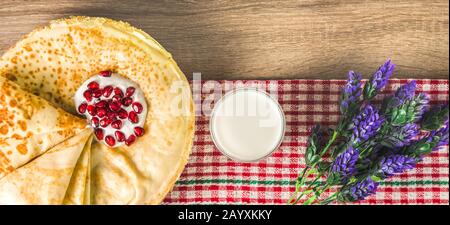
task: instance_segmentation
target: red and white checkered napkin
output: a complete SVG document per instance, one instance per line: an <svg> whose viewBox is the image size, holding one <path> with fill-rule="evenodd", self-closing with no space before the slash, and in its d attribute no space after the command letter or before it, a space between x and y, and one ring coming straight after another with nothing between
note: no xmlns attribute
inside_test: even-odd
<svg viewBox="0 0 450 225"><path fill-rule="evenodd" d="M273 80L269 81L211 81L203 82L194 88L194 96L210 99L210 93L222 89L226 86L231 87L242 84L247 85L261 84L267 86L267 90L272 93L277 90L278 100L285 112L287 123L285 138L281 146L275 151L271 157L256 163L240 163L230 160L216 149L210 137L208 116L198 116L196 120L196 130L194 144L189 161L175 186L163 203L168 204L285 204L294 190L294 182L300 169L304 168L305 164L303 159L310 128L317 123L334 126L338 119L338 103L339 93L345 81L341 80ZM376 194L357 204L449 204L449 150L447 146L438 152L434 152L426 157L418 164L417 168L406 173L387 180L380 185ZM449 87L448 80L418 80L418 90L430 94L432 104L448 104L448 95ZM390 92L408 80L391 80L390 85L385 92ZM197 105L198 110L202 105Z"/></svg>

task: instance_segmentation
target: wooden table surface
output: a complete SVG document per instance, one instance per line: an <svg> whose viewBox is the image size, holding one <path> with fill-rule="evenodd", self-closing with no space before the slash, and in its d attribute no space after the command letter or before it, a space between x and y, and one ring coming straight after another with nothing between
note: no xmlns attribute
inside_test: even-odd
<svg viewBox="0 0 450 225"><path fill-rule="evenodd" d="M348 70L352 69L363 73L366 78L387 58L391 58L398 66L396 78L449 78L449 0L301 0L297 1L257 0L209 1L211 0L119 1L57 0L27 1L0 0L0 54L16 42L22 36L38 26L46 24L49 20L74 15L99 16L126 21L147 32L155 38L171 52L185 74L190 78L193 72L201 72L204 79L270 79L293 78L344 79Z"/></svg>

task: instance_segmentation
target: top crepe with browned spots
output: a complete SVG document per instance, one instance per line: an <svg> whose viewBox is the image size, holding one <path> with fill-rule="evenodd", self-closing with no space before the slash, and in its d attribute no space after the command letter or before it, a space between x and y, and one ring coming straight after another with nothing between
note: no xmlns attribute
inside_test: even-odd
<svg viewBox="0 0 450 225"><path fill-rule="evenodd" d="M16 84L0 76L0 178L17 168L25 164L35 157L42 154L55 145L76 134L83 130L86 126L84 121L52 105L45 100L39 97L24 91Z"/></svg>
<svg viewBox="0 0 450 225"><path fill-rule="evenodd" d="M68 139L52 148L47 152L9 174L0 180L0 204L62 204L66 199L68 187L73 176L78 160L83 153L89 150L88 148L92 139L92 135L89 130L85 130L74 137Z"/></svg>
<svg viewBox="0 0 450 225"><path fill-rule="evenodd" d="M26 36L0 58L0 67L6 70L5 76L26 90L36 94L69 112L76 113L73 97L80 84L99 71L111 70L137 83L144 94L148 107L147 117L144 126L146 133L132 145L112 149L94 141L91 156L91 203L98 204L159 204L172 187L186 164L192 145L194 130L194 112L192 96L186 78L168 52L149 35L125 23L102 18L80 17L52 21L49 26L35 30ZM173 113L174 108L179 113Z"/></svg>

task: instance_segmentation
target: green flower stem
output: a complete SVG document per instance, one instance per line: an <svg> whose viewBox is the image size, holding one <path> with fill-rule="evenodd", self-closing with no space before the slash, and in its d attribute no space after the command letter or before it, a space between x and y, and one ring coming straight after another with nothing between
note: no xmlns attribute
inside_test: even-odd
<svg viewBox="0 0 450 225"><path fill-rule="evenodd" d="M297 197L295 201L292 203L292 200L297 196L300 189L304 184L306 178L310 176L313 170L309 168L314 168L317 164L319 162L315 162L310 166L305 167L305 168L301 174L301 178L297 180L296 185L296 189L294 193L289 200L289 203L296 204L298 203L298 201L307 193L303 193L298 197ZM320 158L324 157L323 156L328 150L337 138L339 133L339 131L338 130L334 130L332 135L330 139L320 153ZM320 173L318 175L312 183L310 183L304 192L308 190L308 189L324 174Z"/></svg>
<svg viewBox="0 0 450 225"><path fill-rule="evenodd" d="M312 190L309 190L320 178L322 175L322 173L319 173L317 177L313 180L314 181L310 183L297 199L296 198L295 204L297 204L299 200L301 200L302 197L306 194L308 194L312 192Z"/></svg>
<svg viewBox="0 0 450 225"><path fill-rule="evenodd" d="M373 149L369 146L365 146L361 145L356 148L360 150L359 154L359 158L363 158L361 157L368 151L366 150Z"/></svg>
<svg viewBox="0 0 450 225"><path fill-rule="evenodd" d="M336 130L334 130L331 139L329 140L327 144L322 151L320 155L321 158L328 150L334 142L338 136L339 132ZM318 162L314 163L312 167L314 167L317 163Z"/></svg>
<svg viewBox="0 0 450 225"><path fill-rule="evenodd" d="M301 174L300 179L297 179L296 186L296 188L300 189L301 185L304 184L305 179L305 175L307 171L310 167L308 166L306 166L303 170Z"/></svg>
<svg viewBox="0 0 450 225"><path fill-rule="evenodd" d="M319 156L321 157L319 158L322 158L324 154L328 151L329 147L333 144L336 139L338 135L338 131L334 130L331 138L328 142L326 146L324 147ZM312 166L311 164L311 168L314 168L318 163L319 162L315 162ZM307 177L311 174L311 170L309 170L306 176Z"/></svg>
<svg viewBox="0 0 450 225"><path fill-rule="evenodd" d="M334 201L334 199L335 201L339 192L335 192L334 194L325 199L320 202L321 205L326 205Z"/></svg>
<svg viewBox="0 0 450 225"><path fill-rule="evenodd" d="M301 196L295 199L295 201L291 204L295 205L299 203L298 202L302 199L300 198L304 195L307 195L313 192L313 191L311 188L310 190L306 190L302 191Z"/></svg>
<svg viewBox="0 0 450 225"><path fill-rule="evenodd" d="M316 177L306 188L304 192L302 192L302 194L296 199L295 203L299 203L298 202L303 196L308 194L312 192L311 190L315 190L314 189L313 187L310 191L309 189L314 186L318 184L317 183L319 180L324 174L323 172L320 172ZM323 171L328 171L329 167L328 165L328 167Z"/></svg>
<svg viewBox="0 0 450 225"><path fill-rule="evenodd" d="M299 179L296 180L295 189L295 190L291 197L288 201L288 204L295 204L298 202L296 201L293 203L291 202L295 199L297 199L298 193L299 192L301 187L304 183L304 179L306 172L309 168L309 166L306 166L303 170L299 175Z"/></svg>
<svg viewBox="0 0 450 225"><path fill-rule="evenodd" d="M321 197L319 196L331 186L328 184L327 184L320 190L319 190L318 194L311 197L304 202L303 205L309 205L313 203L318 197Z"/></svg>
<svg viewBox="0 0 450 225"><path fill-rule="evenodd" d="M302 204L304 205L310 205L316 200L317 196L315 195L314 195L311 197Z"/></svg>
<svg viewBox="0 0 450 225"><path fill-rule="evenodd" d="M342 190L346 188L349 183L345 183L347 184L342 185L339 190L332 195L330 196L326 199L320 202L320 204L322 204L326 205L332 202L337 199L338 196L341 191Z"/></svg>
<svg viewBox="0 0 450 225"><path fill-rule="evenodd" d="M364 154L363 153L367 150L368 146L365 145L369 145L371 142L379 140L377 139L374 140L374 138L370 138L354 146L354 148L359 149L363 149L359 154L360 156ZM381 137L384 138L384 137L385 136Z"/></svg>

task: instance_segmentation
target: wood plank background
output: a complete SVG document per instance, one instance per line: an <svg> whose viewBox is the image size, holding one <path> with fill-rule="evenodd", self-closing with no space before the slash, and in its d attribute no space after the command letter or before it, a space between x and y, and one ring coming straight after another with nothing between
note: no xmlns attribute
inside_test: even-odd
<svg viewBox="0 0 450 225"><path fill-rule="evenodd" d="M449 0L301 0L297 1L257 0L212 1L208 0L110 1L64 0L24 1L0 0L0 54L4 51L22 36L38 26L46 24L49 20L74 15L99 16L126 21L144 30L154 37L170 51L187 76L191 77L193 72L201 72L204 79L253 79L310 78L324 79L345 78L347 71L351 69L361 72L367 77L387 58L392 58L398 65L397 78L449 78Z"/></svg>

